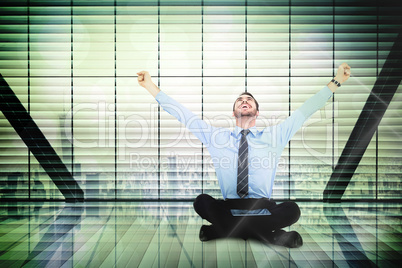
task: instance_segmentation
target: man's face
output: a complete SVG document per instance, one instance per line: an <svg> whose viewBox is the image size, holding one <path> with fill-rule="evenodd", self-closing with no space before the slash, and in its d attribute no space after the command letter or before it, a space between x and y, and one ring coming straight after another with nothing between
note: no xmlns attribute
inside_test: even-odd
<svg viewBox="0 0 402 268"><path fill-rule="evenodd" d="M236 100L234 105L235 109L234 108L233 115L238 118L239 118L243 116L252 117L257 117L259 113L257 110L255 101L251 96L247 95L240 95Z"/></svg>

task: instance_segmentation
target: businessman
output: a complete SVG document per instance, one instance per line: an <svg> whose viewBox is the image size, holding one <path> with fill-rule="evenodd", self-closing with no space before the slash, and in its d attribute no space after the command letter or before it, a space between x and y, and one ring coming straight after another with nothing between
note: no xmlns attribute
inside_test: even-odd
<svg viewBox="0 0 402 268"><path fill-rule="evenodd" d="M344 63L338 67L336 76L323 88L280 124L259 130L255 127L259 112L259 104L252 94L248 92L242 92L233 104L233 115L236 121L236 126L234 130L223 128L214 127L199 118L189 110L159 89L152 81L148 72L144 71L137 73L139 84L151 93L163 109L175 117L189 129L205 146L212 157L223 199L216 199L206 194L199 195L194 202L194 209L201 217L211 223L211 225L203 225L200 230L199 237L201 241L206 241L219 238L234 237L245 239L255 239L277 245L293 248L302 246L303 242L302 238L298 232L294 231L286 232L283 228L291 225L298 221L300 214L300 210L297 204L289 201L278 204L270 199L277 166L281 153L291 138L302 126L305 121L315 112L324 106L327 101L340 86L349 78L351 73L348 64Z"/></svg>

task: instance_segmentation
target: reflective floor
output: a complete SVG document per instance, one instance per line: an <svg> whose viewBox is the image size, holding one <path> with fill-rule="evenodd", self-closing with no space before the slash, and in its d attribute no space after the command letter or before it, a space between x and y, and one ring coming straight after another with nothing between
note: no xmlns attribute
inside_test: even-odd
<svg viewBox="0 0 402 268"><path fill-rule="evenodd" d="M65 204L61 202L45 203L13 203L1 202L0 207L0 267L188 267L376 267L401 267L397 264L402 261L401 204L395 203L350 203L330 204L318 202L299 202L302 214L298 223L289 229L299 231L304 240L304 245L297 249L289 249L259 242L234 239L224 239L201 243L198 238L199 228L205 222L194 213L191 202L143 202L99 203L93 202Z"/></svg>

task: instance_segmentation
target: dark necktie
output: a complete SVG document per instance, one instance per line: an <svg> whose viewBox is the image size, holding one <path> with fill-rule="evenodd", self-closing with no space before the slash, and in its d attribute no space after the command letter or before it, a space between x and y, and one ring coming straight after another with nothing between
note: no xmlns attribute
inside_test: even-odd
<svg viewBox="0 0 402 268"><path fill-rule="evenodd" d="M243 198L248 195L248 143L246 137L250 130L246 129L241 131L242 136L240 141L238 155L238 163L237 184L237 192L240 197Z"/></svg>

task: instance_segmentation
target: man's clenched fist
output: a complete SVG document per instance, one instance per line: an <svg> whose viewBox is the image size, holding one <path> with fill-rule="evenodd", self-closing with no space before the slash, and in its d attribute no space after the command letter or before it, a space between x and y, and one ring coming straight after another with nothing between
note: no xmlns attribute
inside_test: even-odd
<svg viewBox="0 0 402 268"><path fill-rule="evenodd" d="M146 88L152 85L153 84L149 72L145 71L142 71L137 73L138 77L138 82L142 87Z"/></svg>
<svg viewBox="0 0 402 268"><path fill-rule="evenodd" d="M138 77L138 81L139 85L143 87L148 90L149 93L156 97L156 96L160 91L160 89L153 83L150 75L149 72L145 71L142 71L137 73Z"/></svg>
<svg viewBox="0 0 402 268"><path fill-rule="evenodd" d="M351 70L350 66L346 63L342 63L338 68L337 73L335 79L337 81L342 84L343 83L349 78L351 74Z"/></svg>

